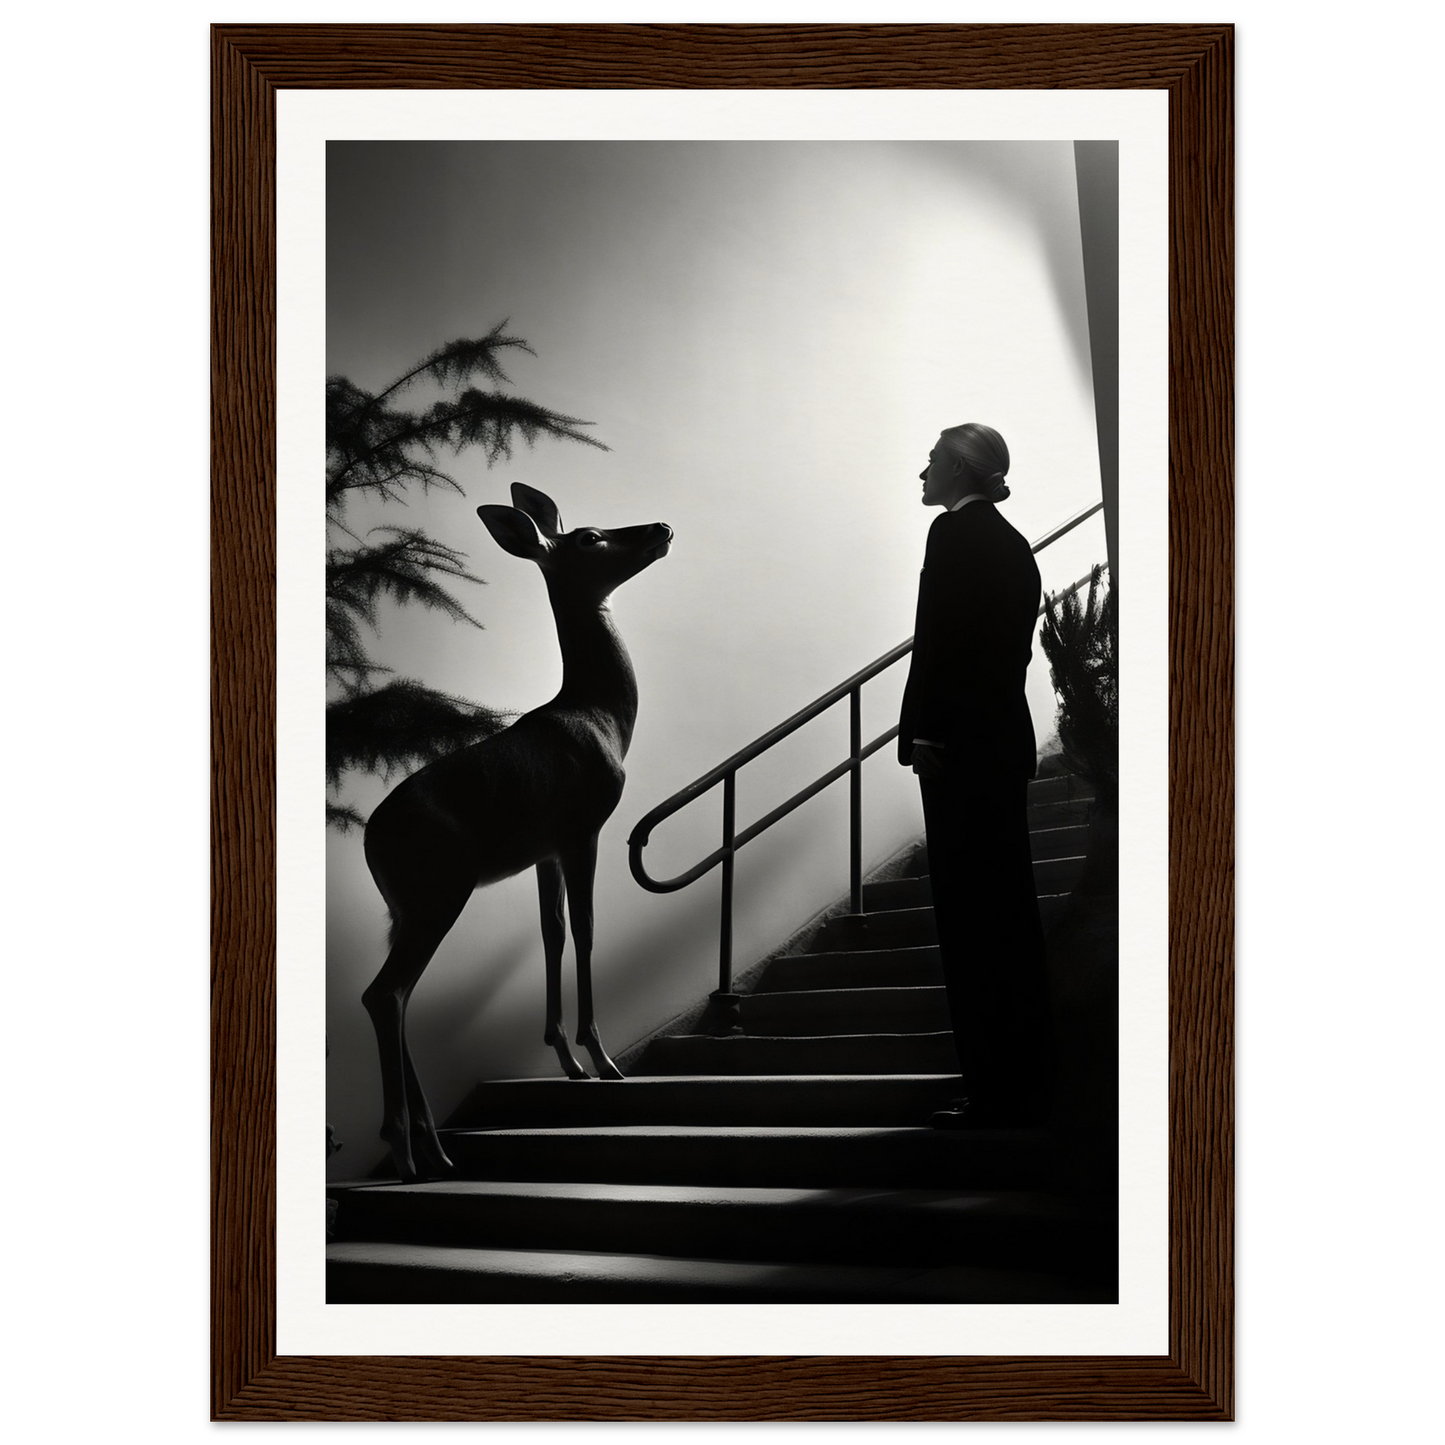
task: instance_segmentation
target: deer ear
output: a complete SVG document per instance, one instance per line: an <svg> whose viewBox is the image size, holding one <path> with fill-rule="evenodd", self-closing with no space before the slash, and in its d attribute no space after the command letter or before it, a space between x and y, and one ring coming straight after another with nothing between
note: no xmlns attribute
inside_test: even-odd
<svg viewBox="0 0 1445 1445"><path fill-rule="evenodd" d="M550 549L550 544L541 534L532 518L526 513L511 507L487 504L477 507L477 513L497 543L507 552L517 557L540 562Z"/></svg>
<svg viewBox="0 0 1445 1445"><path fill-rule="evenodd" d="M564 530L559 511L554 501L544 493L525 484L514 481L510 488L513 506L531 516L545 536L552 538L562 535Z"/></svg>

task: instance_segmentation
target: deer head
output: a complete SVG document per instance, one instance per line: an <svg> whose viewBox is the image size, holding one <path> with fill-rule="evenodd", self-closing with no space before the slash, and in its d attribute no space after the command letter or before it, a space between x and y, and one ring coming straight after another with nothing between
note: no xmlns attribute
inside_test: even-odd
<svg viewBox="0 0 1445 1445"><path fill-rule="evenodd" d="M512 555L534 561L547 577L550 590L560 589L574 599L603 604L614 589L668 552L673 533L669 526L661 522L610 530L588 526L565 533L557 506L548 495L518 482L510 486L514 506L481 505L476 512L498 544Z"/></svg>

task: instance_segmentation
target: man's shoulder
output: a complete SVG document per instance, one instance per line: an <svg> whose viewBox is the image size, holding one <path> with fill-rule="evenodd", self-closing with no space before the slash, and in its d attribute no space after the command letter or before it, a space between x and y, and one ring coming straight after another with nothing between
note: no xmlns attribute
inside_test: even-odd
<svg viewBox="0 0 1445 1445"><path fill-rule="evenodd" d="M927 553L932 556L957 553L970 547L979 539L979 533L960 525L960 516L970 508L964 508L957 512L942 511L932 522L927 536Z"/></svg>
<svg viewBox="0 0 1445 1445"><path fill-rule="evenodd" d="M985 504L966 508L962 511L973 511L979 514L975 520L977 532L981 535L987 535L996 540L1003 539L1005 544L1031 552L1031 545L994 504Z"/></svg>
<svg viewBox="0 0 1445 1445"><path fill-rule="evenodd" d="M999 515L995 507L986 501L967 504L953 511L943 511L934 521L930 530L930 540L937 538L940 544L962 546L973 544L987 545L998 536L1000 525L1006 533L1014 531Z"/></svg>
<svg viewBox="0 0 1445 1445"><path fill-rule="evenodd" d="M944 510L934 520L931 530L951 535L966 535L977 529L979 514L994 512L994 508L989 503L975 502L960 507L955 510Z"/></svg>
<svg viewBox="0 0 1445 1445"><path fill-rule="evenodd" d="M928 554L935 559L950 558L990 575L1005 572L1010 575L1036 574L1037 569L1031 545L991 503L968 504L954 512L945 512L936 517L929 531Z"/></svg>

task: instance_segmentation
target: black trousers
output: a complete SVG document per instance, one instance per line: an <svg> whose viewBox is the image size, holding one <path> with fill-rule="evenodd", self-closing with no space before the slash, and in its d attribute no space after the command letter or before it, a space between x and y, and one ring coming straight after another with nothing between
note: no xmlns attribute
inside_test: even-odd
<svg viewBox="0 0 1445 1445"><path fill-rule="evenodd" d="M977 1109L1034 1112L1047 1107L1053 1074L1053 1033L1049 1009L1044 941L1034 883L1028 831L1027 780L948 770L939 778L920 778L932 889L942 964L965 1094Z"/></svg>

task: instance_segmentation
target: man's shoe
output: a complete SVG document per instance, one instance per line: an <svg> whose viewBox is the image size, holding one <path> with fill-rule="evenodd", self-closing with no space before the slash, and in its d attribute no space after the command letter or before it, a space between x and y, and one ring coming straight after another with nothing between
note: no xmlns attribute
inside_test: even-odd
<svg viewBox="0 0 1445 1445"><path fill-rule="evenodd" d="M932 1128L943 1130L1002 1129L1035 1128L1043 1126L1047 1121L1047 1109L1035 1103L1020 1103L1011 1105L994 1101L972 1101L967 1096L951 1100L948 1106L933 1113L928 1120Z"/></svg>
<svg viewBox="0 0 1445 1445"><path fill-rule="evenodd" d="M935 1111L930 1117L929 1123L933 1128L943 1130L956 1130L975 1127L975 1121L969 1114L970 1100L966 1097L960 1097L953 1100L945 1108Z"/></svg>

